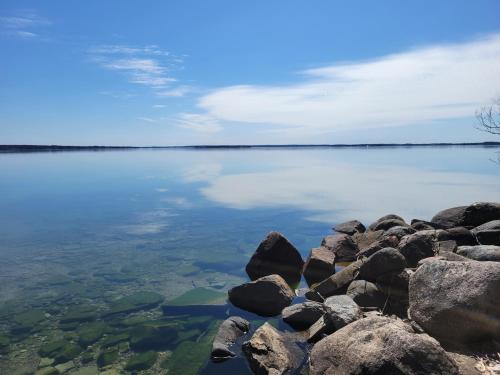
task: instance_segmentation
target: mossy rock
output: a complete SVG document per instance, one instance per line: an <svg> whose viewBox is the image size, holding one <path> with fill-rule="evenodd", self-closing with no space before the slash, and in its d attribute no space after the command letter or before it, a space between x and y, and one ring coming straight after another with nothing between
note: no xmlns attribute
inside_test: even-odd
<svg viewBox="0 0 500 375"><path fill-rule="evenodd" d="M53 367L46 367L35 372L35 375L57 375L61 373L55 368Z"/></svg>
<svg viewBox="0 0 500 375"><path fill-rule="evenodd" d="M1 334L0 335L0 353L5 353L8 351L10 343L10 340L8 336Z"/></svg>
<svg viewBox="0 0 500 375"><path fill-rule="evenodd" d="M66 313L60 318L60 323L65 324L73 323L78 322L78 323L91 321L97 318L98 315L95 307L91 306L75 306L68 309Z"/></svg>
<svg viewBox="0 0 500 375"><path fill-rule="evenodd" d="M89 351L87 351L82 354L80 358L82 363L88 363L93 361L95 357L93 352Z"/></svg>
<svg viewBox="0 0 500 375"><path fill-rule="evenodd" d="M131 330L130 337L130 345L133 350L143 351L153 349L161 349L173 345L177 337L177 328L173 326L154 327L148 326L139 326Z"/></svg>
<svg viewBox="0 0 500 375"><path fill-rule="evenodd" d="M82 349L79 345L70 342L66 340L56 340L43 345L39 350L40 356L45 357L54 358L56 364L67 362L77 357L81 353Z"/></svg>
<svg viewBox="0 0 500 375"><path fill-rule="evenodd" d="M14 317L15 326L13 328L13 332L27 332L32 330L40 323L45 320L45 312L41 310L37 309L34 309L18 314Z"/></svg>
<svg viewBox="0 0 500 375"><path fill-rule="evenodd" d="M144 324L151 320L151 318L147 316L141 315L137 315L135 316L130 316L123 319L111 320L107 322L110 323L108 324L117 326L130 327Z"/></svg>
<svg viewBox="0 0 500 375"><path fill-rule="evenodd" d="M146 352L137 354L131 357L126 364L125 369L129 371L137 371L146 370L152 367L155 363L158 357L157 353L153 351L148 351Z"/></svg>
<svg viewBox="0 0 500 375"><path fill-rule="evenodd" d="M177 346L170 357L165 360L161 363L161 367L168 370L168 373L188 375L196 375L204 366L209 358L212 347L213 338L215 337L220 321L214 321L207 330L202 338L197 341L184 341Z"/></svg>
<svg viewBox="0 0 500 375"><path fill-rule="evenodd" d="M119 352L117 348L110 348L100 353L98 357L97 358L97 365L101 368L109 365L115 362L118 358L118 356Z"/></svg>
<svg viewBox="0 0 500 375"><path fill-rule="evenodd" d="M185 293L174 299L167 302L167 305L176 306L199 305L224 304L226 300L228 294L201 287L190 290Z"/></svg>
<svg viewBox="0 0 500 375"><path fill-rule="evenodd" d="M59 324L59 328L64 331L73 331L77 329L80 325L81 323L76 321L75 322L67 323L61 323Z"/></svg>
<svg viewBox="0 0 500 375"><path fill-rule="evenodd" d="M163 300L163 296L157 293L151 292L140 292L124 297L112 302L110 309L105 315L110 315L124 313L129 313L142 310L150 309L155 307L159 305Z"/></svg>
<svg viewBox="0 0 500 375"><path fill-rule="evenodd" d="M102 342L101 347L103 348L107 348L113 346L114 346L120 343L128 340L130 336L129 333L119 333L121 334L110 335L105 338Z"/></svg>
<svg viewBox="0 0 500 375"><path fill-rule="evenodd" d="M78 341L81 345L85 347L90 345L99 340L104 334L106 332L107 326L104 322L95 322L84 325L78 329L77 333L79 337Z"/></svg>
<svg viewBox="0 0 500 375"><path fill-rule="evenodd" d="M90 366L92 367L87 367L81 368L77 370L71 372L69 375L93 375L104 374L104 372L99 373L98 368L95 366Z"/></svg>

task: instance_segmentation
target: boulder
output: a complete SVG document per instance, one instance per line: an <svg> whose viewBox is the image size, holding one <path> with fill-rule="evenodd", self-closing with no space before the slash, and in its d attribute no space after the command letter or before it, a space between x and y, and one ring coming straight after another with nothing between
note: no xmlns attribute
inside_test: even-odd
<svg viewBox="0 0 500 375"><path fill-rule="evenodd" d="M405 269L398 274L390 273L377 277L375 284L387 297L388 303L383 311L389 314L395 314L401 317L406 317L409 303L408 292L409 279L413 271L410 269Z"/></svg>
<svg viewBox="0 0 500 375"><path fill-rule="evenodd" d="M386 304L387 298L385 294L373 283L363 280L354 280L349 286L347 290L347 296L351 297L359 306L364 307L383 309Z"/></svg>
<svg viewBox="0 0 500 375"><path fill-rule="evenodd" d="M303 272L304 277L308 285L320 282L329 277L335 273L335 253L330 249L322 246L322 247L312 249L304 265Z"/></svg>
<svg viewBox="0 0 500 375"><path fill-rule="evenodd" d="M357 233L352 236L352 237L354 241L358 247L359 251L363 251L363 250L371 245L375 242L380 240L384 237L384 233L383 229L378 231L369 231L362 233Z"/></svg>
<svg viewBox="0 0 500 375"><path fill-rule="evenodd" d="M371 224L370 224L368 229L371 231L375 231L375 229L374 228L380 223L387 220L397 220L403 222L404 222L404 219L400 216L393 214L389 214L380 218Z"/></svg>
<svg viewBox="0 0 500 375"><path fill-rule="evenodd" d="M294 292L280 275L268 275L260 278L254 281L242 284L233 288L228 291L229 301L235 306L245 310L250 311L263 316L274 316L280 314L283 309L291 304L294 297Z"/></svg>
<svg viewBox="0 0 500 375"><path fill-rule="evenodd" d="M264 276L275 274L279 275L290 285L294 285L299 283L304 262L298 250L283 236L277 232L270 232L267 236L260 244L248 263L246 267L246 272L251 280L255 280Z"/></svg>
<svg viewBox="0 0 500 375"><path fill-rule="evenodd" d="M361 259L357 261L352 263L327 279L318 284L311 287L311 291L318 293L324 298L334 295L343 294L346 292L347 288L352 281L357 277L360 268L363 262ZM306 297L308 298L309 293L306 293Z"/></svg>
<svg viewBox="0 0 500 375"><path fill-rule="evenodd" d="M314 323L322 316L326 313L327 307L321 303L317 302L309 301L304 302L300 303L284 308L282 312L282 316L283 320L296 330L303 330L308 328Z"/></svg>
<svg viewBox="0 0 500 375"><path fill-rule="evenodd" d="M478 243L485 245L495 245L500 246L500 229L493 229L489 230L484 230L476 232L475 236L476 236Z"/></svg>
<svg viewBox="0 0 500 375"><path fill-rule="evenodd" d="M443 343L451 345L467 344L479 340L486 340L492 337L500 338L500 301L498 294L500 287L500 262L481 262L471 261L467 262L436 260L424 262L410 278L409 291L409 316L415 321L429 334Z"/></svg>
<svg viewBox="0 0 500 375"><path fill-rule="evenodd" d="M242 349L246 356L250 366L254 374L263 375L274 375L287 374L291 373L301 365L304 355L302 351L297 344L283 333L278 331L267 322L256 330L256 331L250 340L244 343Z"/></svg>
<svg viewBox="0 0 500 375"><path fill-rule="evenodd" d="M408 226L394 226L385 231L384 236L385 237L392 236L396 236L399 240L406 235L412 234L416 232L417 231L413 228Z"/></svg>
<svg viewBox="0 0 500 375"><path fill-rule="evenodd" d="M362 316L361 310L357 303L353 299L347 295L338 295L329 297L325 300L324 304L327 308L327 314L329 317L335 331L349 324L358 319Z"/></svg>
<svg viewBox="0 0 500 375"><path fill-rule="evenodd" d="M333 228L334 231L345 234L352 235L356 233L361 233L365 232L366 228L365 227L360 221L356 220L351 220L353 221L350 221L338 224Z"/></svg>
<svg viewBox="0 0 500 375"><path fill-rule="evenodd" d="M432 222L448 228L460 226L470 226L475 227L494 220L500 220L500 203L488 202L479 202L466 206L462 206L450 208L439 212L432 218Z"/></svg>
<svg viewBox="0 0 500 375"><path fill-rule="evenodd" d="M500 220L494 220L485 223L474 228L470 231L474 234L481 231L486 230L491 230L500 229Z"/></svg>
<svg viewBox="0 0 500 375"><path fill-rule="evenodd" d="M376 241L367 247L362 250L358 252L357 257L358 259L362 257L368 257L372 255L376 252L384 248L391 247L395 248L399 245L399 240L397 236L393 235L390 235L380 240Z"/></svg>
<svg viewBox="0 0 500 375"><path fill-rule="evenodd" d="M424 258L434 256L437 250L437 237L435 231L419 231L417 233L403 237L398 246L399 250L404 256L409 267L416 267L419 261Z"/></svg>
<svg viewBox="0 0 500 375"><path fill-rule="evenodd" d="M211 359L216 362L224 360L235 356L235 353L228 348L240 337L244 335L249 331L250 323L246 320L237 316L232 316L222 322L214 339L211 354Z"/></svg>
<svg viewBox="0 0 500 375"><path fill-rule="evenodd" d="M500 246L490 245L479 245L475 246L462 246L458 247L457 252L458 255L479 261L493 261L500 262Z"/></svg>
<svg viewBox="0 0 500 375"><path fill-rule="evenodd" d="M387 219L377 223L373 226L372 230L375 231L379 230L383 230L385 231L393 227L400 226L405 227L409 227L409 225L402 220L398 219Z"/></svg>
<svg viewBox="0 0 500 375"><path fill-rule="evenodd" d="M443 253L444 252L455 252L457 249L457 242L453 240L448 240L444 241L437 241L435 251L439 254Z"/></svg>
<svg viewBox="0 0 500 375"><path fill-rule="evenodd" d="M398 319L380 316L371 316L356 321L339 330L317 343L312 349L310 359L310 375L336 374L349 375L426 375L430 374L453 375L459 375L456 365L436 340L425 334L416 334L411 326Z"/></svg>
<svg viewBox="0 0 500 375"><path fill-rule="evenodd" d="M388 273L398 273L404 270L406 266L406 260L402 253L393 248L387 247L376 252L368 258L366 260L361 266L359 270L359 278L370 281L374 281L381 276Z"/></svg>
<svg viewBox="0 0 500 375"><path fill-rule="evenodd" d="M445 231L445 233L438 238L439 241L448 240L454 240L458 246L476 245L477 242L472 232L468 229L464 227L453 227L455 228L450 228Z"/></svg>
<svg viewBox="0 0 500 375"><path fill-rule="evenodd" d="M326 248L332 251L335 255L337 262L348 262L352 261L356 259L356 255L358 251L358 247L350 236L345 234L338 234L336 235L330 235L325 237L322 241L321 246Z"/></svg>
<svg viewBox="0 0 500 375"><path fill-rule="evenodd" d="M412 219L411 222L411 227L417 231L424 230L441 229L445 229L444 226L431 222L419 219Z"/></svg>

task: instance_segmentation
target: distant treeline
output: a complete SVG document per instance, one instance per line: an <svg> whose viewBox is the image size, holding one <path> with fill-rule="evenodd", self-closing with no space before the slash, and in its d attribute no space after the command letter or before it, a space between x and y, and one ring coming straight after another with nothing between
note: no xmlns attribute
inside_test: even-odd
<svg viewBox="0 0 500 375"><path fill-rule="evenodd" d="M268 145L199 145L177 146L76 146L54 145L0 145L0 152L40 152L45 151L49 152L68 151L95 151L145 149L249 149L278 148L373 148L406 147L432 147L455 146L470 146L493 147L500 147L500 142L474 142L452 143L440 142L442 143L374 143L352 144L304 144Z"/></svg>

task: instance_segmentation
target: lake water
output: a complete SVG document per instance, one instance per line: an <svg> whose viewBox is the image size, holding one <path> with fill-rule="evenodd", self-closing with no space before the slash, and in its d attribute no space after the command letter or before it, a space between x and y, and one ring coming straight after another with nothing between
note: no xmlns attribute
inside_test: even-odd
<svg viewBox="0 0 500 375"><path fill-rule="evenodd" d="M429 219L439 210L476 201L500 201L500 165L491 162L499 149L480 147L415 147L403 148L189 150L185 149L90 152L26 153L0 154L0 374L32 374L38 366L51 364L70 374L97 374L97 364L116 373L132 373L134 360L148 362L144 357L135 358L136 354L146 352L153 367L141 373L204 374L248 374L244 360L231 360L221 365L208 362L211 340L219 322L229 311L224 302L227 289L247 280L243 268L262 238L272 229L283 233L306 257L310 248L318 246L323 236L330 234L332 225L345 220L358 219L367 224L386 213L397 213L409 221L413 218ZM270 320L281 329L288 329L278 318ZM256 326L264 319L249 315Z"/></svg>

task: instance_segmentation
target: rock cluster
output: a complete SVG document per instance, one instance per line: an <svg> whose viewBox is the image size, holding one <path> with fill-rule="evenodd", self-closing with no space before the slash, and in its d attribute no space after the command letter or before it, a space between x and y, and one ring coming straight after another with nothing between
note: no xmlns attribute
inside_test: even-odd
<svg viewBox="0 0 500 375"><path fill-rule="evenodd" d="M442 210L429 221L414 218L409 224L401 217L393 214L385 215L366 227L358 219L334 225L335 234L324 237L319 247L312 249L304 263L299 252L287 239L277 232L270 233L259 246L245 269L252 280L228 291L230 303L240 308L264 316L282 316L279 330L267 323L258 328L241 347L253 372L257 374L292 374L309 362L309 374L461 374L462 362L454 360L461 355L448 352L476 353L478 349L494 352L499 350L500 330L500 203L483 202ZM235 353L228 348L249 330L239 317L231 317L223 323L214 343L213 356L232 357ZM302 275L309 286L304 300L291 305L296 296L294 290Z"/></svg>

